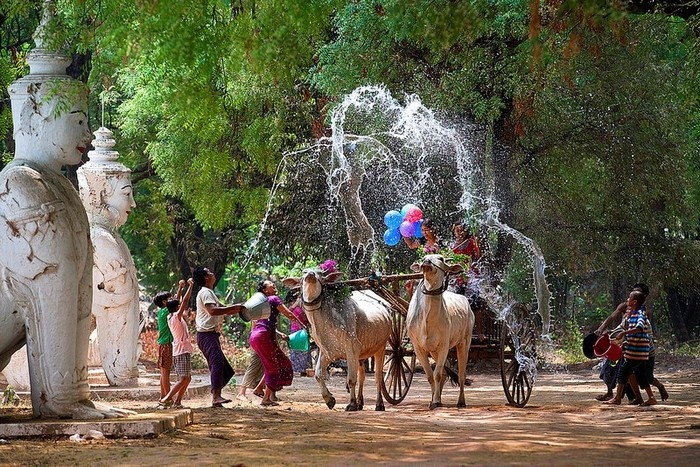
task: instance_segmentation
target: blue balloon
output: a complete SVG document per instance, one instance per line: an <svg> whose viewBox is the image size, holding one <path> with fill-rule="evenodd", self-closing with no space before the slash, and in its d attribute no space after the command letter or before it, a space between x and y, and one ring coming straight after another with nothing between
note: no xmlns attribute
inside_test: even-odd
<svg viewBox="0 0 700 467"><path fill-rule="evenodd" d="M399 211L395 210L391 210L386 213L384 217L384 222L387 227L391 230L398 229L402 221L403 217Z"/></svg>
<svg viewBox="0 0 700 467"><path fill-rule="evenodd" d="M414 231L414 236L417 238L422 238L423 236L421 228L423 223L422 219L419 220L413 223Z"/></svg>
<svg viewBox="0 0 700 467"><path fill-rule="evenodd" d="M400 213L401 217L402 221L403 220L408 212L409 211L412 209L418 207L415 205L410 203L403 206Z"/></svg>
<svg viewBox="0 0 700 467"><path fill-rule="evenodd" d="M387 229L384 234L383 238L385 243L389 246L394 246L398 244L401 238L400 232L396 229Z"/></svg>

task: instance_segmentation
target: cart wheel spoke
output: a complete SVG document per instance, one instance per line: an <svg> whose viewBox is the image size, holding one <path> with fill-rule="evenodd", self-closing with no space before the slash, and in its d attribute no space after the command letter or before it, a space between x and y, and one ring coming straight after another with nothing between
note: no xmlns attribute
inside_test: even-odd
<svg viewBox="0 0 700 467"><path fill-rule="evenodd" d="M518 407L524 407L530 398L532 387L529 375L521 369L516 356L514 340L520 343L520 353L529 358L536 358L536 350L535 327L528 317L527 309L521 305L517 305L514 310L517 322L522 326L514 331L518 334L512 337L508 333L508 327L504 322L501 326L500 358L501 362L501 374L504 391L509 404Z"/></svg>

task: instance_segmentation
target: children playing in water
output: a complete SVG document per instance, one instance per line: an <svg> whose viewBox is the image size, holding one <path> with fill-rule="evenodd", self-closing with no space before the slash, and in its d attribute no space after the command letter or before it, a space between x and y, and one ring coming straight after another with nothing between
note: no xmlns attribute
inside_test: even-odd
<svg viewBox="0 0 700 467"><path fill-rule="evenodd" d="M191 380L191 354L193 350L188 330L187 322L185 318L185 312L188 308L188 304L191 296L193 281L191 277L187 282L188 286L187 290L182 300L174 299L167 302L167 307L169 314L168 321L168 325L173 337L173 341L172 346L173 362L176 373L180 379L165 396L159 402L160 406L165 407L182 408L181 402Z"/></svg>
<svg viewBox="0 0 700 467"><path fill-rule="evenodd" d="M617 405L621 403L624 387L628 382L634 386L636 381L630 377L634 374L639 380L640 386L646 390L649 399L640 405L644 406L653 405L657 403L652 393L643 371L645 362L649 359L650 343L649 336L645 331L647 324L647 320L641 308L647 298L643 293L634 289L630 294L627 301L627 309L621 325L610 334L624 339L623 346L623 358L620 365L615 395L608 403Z"/></svg>
<svg viewBox="0 0 700 467"><path fill-rule="evenodd" d="M646 298L649 294L649 287L643 283L636 283L632 290L641 292L645 297L645 302L641 307L642 312L645 314L647 326L647 332L650 342L650 348L649 359L645 362L644 368L639 371L644 371L647 381L658 389L662 400L667 400L669 396L665 386L653 375L653 371L655 363L655 348L651 323L652 323L652 311L646 302ZM596 400L605 401L612 399L614 390L616 386L620 367L618 362L612 361L605 359L601 368L600 377L605 383L607 387L607 392L596 396ZM609 325L621 319L625 313L627 308L627 300L619 304L613 313L604 320L595 332L599 336L603 334ZM638 397L635 397L630 387L625 387L626 393L630 399L631 403L639 403Z"/></svg>

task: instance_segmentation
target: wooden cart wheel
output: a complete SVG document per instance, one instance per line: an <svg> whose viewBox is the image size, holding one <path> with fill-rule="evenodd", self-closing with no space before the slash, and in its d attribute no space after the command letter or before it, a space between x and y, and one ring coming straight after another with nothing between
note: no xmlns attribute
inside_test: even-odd
<svg viewBox="0 0 700 467"><path fill-rule="evenodd" d="M509 406L524 407L527 403L531 395L533 383L531 374L516 360L516 346L514 342L520 342L520 355L536 363L536 336L535 327L527 309L524 305L516 305L513 311L514 315L509 323L503 322L501 331L500 348L500 362L502 383ZM512 337L510 328L514 329Z"/></svg>
<svg viewBox="0 0 700 467"><path fill-rule="evenodd" d="M401 402L406 396L412 381L415 368L416 357L406 333L405 324L405 317L398 312L394 312L392 331L387 345L383 369L384 373L384 377L382 383L382 392L385 398L390 404L395 405Z"/></svg>

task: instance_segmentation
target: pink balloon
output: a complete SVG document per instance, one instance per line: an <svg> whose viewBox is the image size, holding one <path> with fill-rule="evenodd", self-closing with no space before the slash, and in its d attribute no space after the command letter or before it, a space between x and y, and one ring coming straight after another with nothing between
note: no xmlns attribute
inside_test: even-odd
<svg viewBox="0 0 700 467"><path fill-rule="evenodd" d="M412 207L414 208L409 209L404 218L404 220L411 222L415 222L423 218L423 213L421 209L417 207Z"/></svg>
<svg viewBox="0 0 700 467"><path fill-rule="evenodd" d="M414 232L414 224L408 221L403 221L399 227L399 231L403 237L409 237L413 236Z"/></svg>

